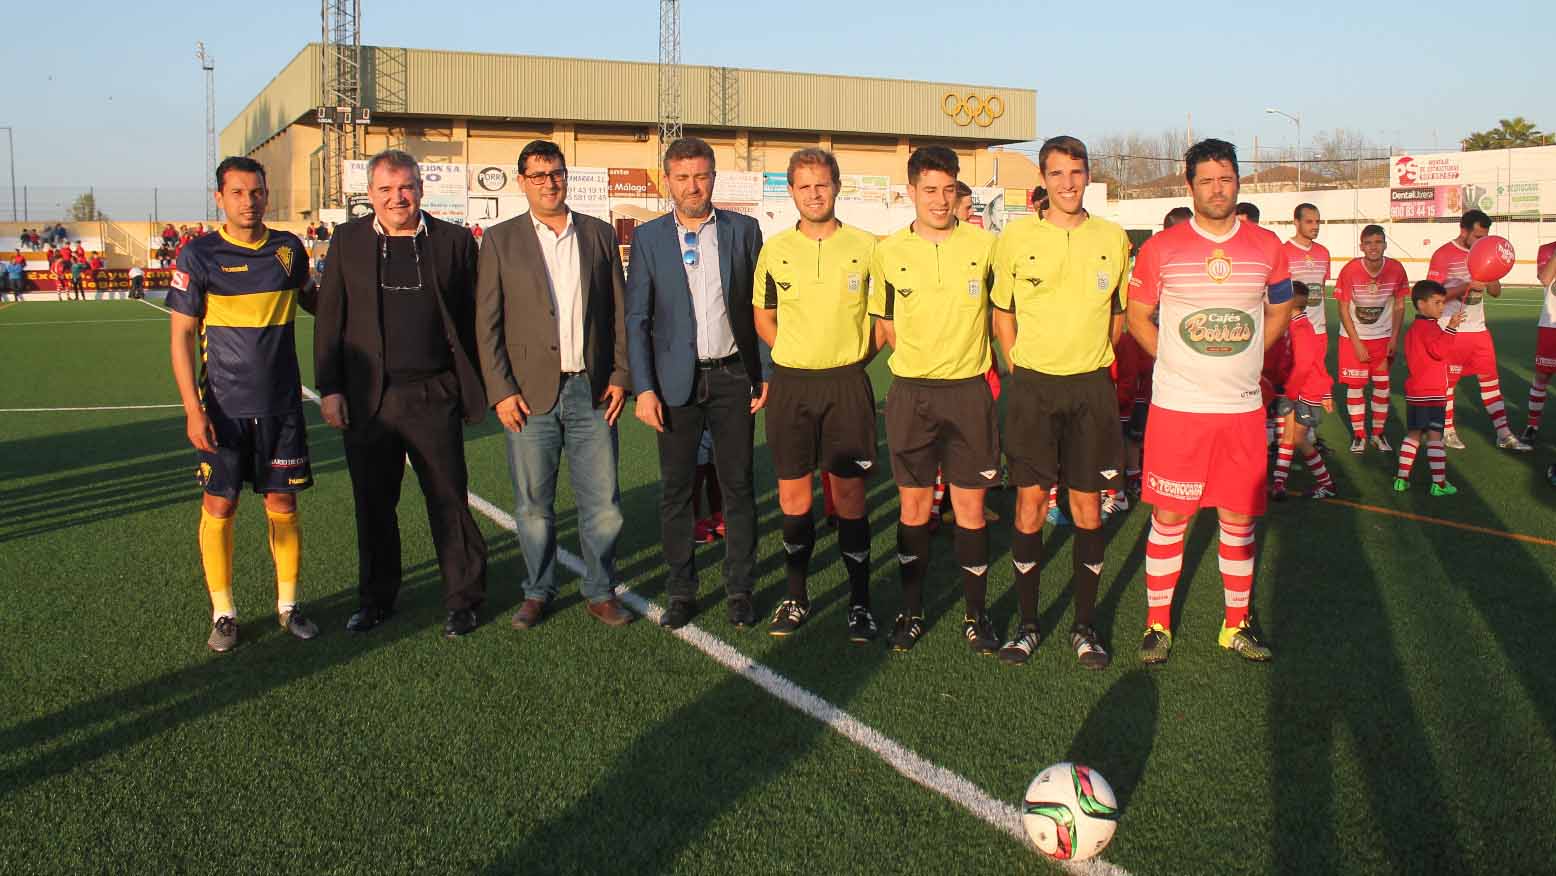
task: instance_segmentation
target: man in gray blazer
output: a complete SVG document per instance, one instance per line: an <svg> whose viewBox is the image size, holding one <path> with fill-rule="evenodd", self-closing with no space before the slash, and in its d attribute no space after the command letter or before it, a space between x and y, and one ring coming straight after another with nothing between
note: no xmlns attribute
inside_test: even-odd
<svg viewBox="0 0 1556 876"><path fill-rule="evenodd" d="M476 301L477 343L488 397L508 434L508 458L516 499L517 532L528 573L524 601L511 622L517 630L537 625L557 592L555 565L557 549L554 503L561 453L567 454L576 504L580 545L585 568L581 590L592 616L613 627L635 619L616 597L615 545L623 524L617 475L618 447L616 423L624 404L629 379L622 268L614 232L606 222L568 209L565 156L553 142L536 140L523 148L516 163L530 211L487 229L480 249Z"/></svg>

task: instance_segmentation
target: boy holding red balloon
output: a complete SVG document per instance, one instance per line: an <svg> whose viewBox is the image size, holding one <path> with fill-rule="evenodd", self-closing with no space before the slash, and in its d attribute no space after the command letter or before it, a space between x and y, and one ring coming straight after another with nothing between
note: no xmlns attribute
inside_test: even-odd
<svg viewBox="0 0 1556 876"><path fill-rule="evenodd" d="M1500 279L1512 268L1513 250L1504 238L1488 238L1491 220L1485 212L1475 209L1462 214L1458 237L1439 248L1432 257L1426 278L1445 287L1447 302L1440 323L1445 330L1449 319L1462 312L1465 316L1458 329L1448 361L1445 411L1444 444L1450 449L1464 449L1454 427L1454 387L1467 370L1478 378L1483 402L1497 432L1497 447L1525 453L1532 448L1510 432L1502 399L1494 345L1485 321L1484 296L1501 297Z"/></svg>
<svg viewBox="0 0 1556 876"><path fill-rule="evenodd" d="M1529 393L1528 410L1528 422L1521 439L1526 443L1532 443L1538 434L1549 381L1552 373L1556 373L1556 241L1540 246L1536 259L1538 281L1544 289L1542 308L1540 315L1534 373Z"/></svg>

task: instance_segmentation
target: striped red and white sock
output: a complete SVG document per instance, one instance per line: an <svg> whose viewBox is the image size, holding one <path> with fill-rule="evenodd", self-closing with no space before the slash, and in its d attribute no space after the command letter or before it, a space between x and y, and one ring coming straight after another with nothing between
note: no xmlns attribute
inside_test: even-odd
<svg viewBox="0 0 1556 876"><path fill-rule="evenodd" d="M1530 429L1539 430L1547 394L1547 390L1550 374L1542 371L1535 371L1529 392L1528 407L1528 425Z"/></svg>
<svg viewBox="0 0 1556 876"><path fill-rule="evenodd" d="M941 514L946 490L943 478L943 473L937 469L936 480L933 489L931 511L931 518L936 518Z"/></svg>
<svg viewBox="0 0 1556 876"><path fill-rule="evenodd" d="M1419 446L1419 440L1407 436L1402 443L1399 450L1398 463L1396 478L1404 480L1409 480L1415 463Z"/></svg>
<svg viewBox="0 0 1556 876"><path fill-rule="evenodd" d="M1279 445L1275 465L1275 470L1273 474L1273 479L1276 486L1283 487L1288 477L1294 454L1294 446L1284 442Z"/></svg>
<svg viewBox="0 0 1556 876"><path fill-rule="evenodd" d="M1441 439L1433 439L1428 441L1427 448L1427 454L1433 483L1439 485L1446 484L1446 453Z"/></svg>
<svg viewBox="0 0 1556 876"><path fill-rule="evenodd" d="M1314 450L1304 450L1304 464L1319 486L1329 489L1334 489L1334 482L1323 461L1321 455Z"/></svg>
<svg viewBox="0 0 1556 876"><path fill-rule="evenodd" d="M1248 614L1254 569L1255 541L1255 523L1235 524L1222 521L1220 525L1219 566L1223 581L1225 602L1225 626L1230 628L1240 625Z"/></svg>
<svg viewBox="0 0 1556 876"><path fill-rule="evenodd" d="M1365 399L1363 387L1347 386L1347 411L1351 425L1353 436L1358 440L1366 438L1365 425Z"/></svg>
<svg viewBox="0 0 1556 876"><path fill-rule="evenodd" d="M1376 437L1382 435L1389 412L1390 380L1388 374L1382 375L1373 375L1371 379L1372 390L1371 403L1371 419L1372 435Z"/></svg>
<svg viewBox="0 0 1556 876"><path fill-rule="evenodd" d="M1510 431L1501 392L1499 379L1484 380L1480 381L1481 395L1485 407L1499 438L1507 435Z"/></svg>
<svg viewBox="0 0 1556 876"><path fill-rule="evenodd" d="M1181 572L1184 547L1184 536L1188 526L1188 520L1173 524L1165 524L1153 515L1146 547L1145 572L1148 606L1147 625L1159 625L1165 629L1171 629L1171 608L1175 589Z"/></svg>
<svg viewBox="0 0 1556 876"><path fill-rule="evenodd" d="M1450 375L1450 384L1447 389L1445 407L1444 431L1448 432L1455 432L1455 388L1453 384L1454 378Z"/></svg>

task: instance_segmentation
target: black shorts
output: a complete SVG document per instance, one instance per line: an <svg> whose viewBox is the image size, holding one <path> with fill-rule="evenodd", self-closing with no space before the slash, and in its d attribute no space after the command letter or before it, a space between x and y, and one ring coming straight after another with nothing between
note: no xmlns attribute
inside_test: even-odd
<svg viewBox="0 0 1556 876"><path fill-rule="evenodd" d="M305 417L300 407L287 414L256 418L229 418L213 404L207 403L207 413L216 433L217 452L197 451L198 465L196 476L206 493L229 499L236 499L246 481L251 483L255 493L297 493L313 485L307 442Z"/></svg>
<svg viewBox="0 0 1556 876"><path fill-rule="evenodd" d="M1407 402L1406 421L1407 431L1426 431L1441 432L1445 430L1446 404L1422 406Z"/></svg>
<svg viewBox="0 0 1556 876"><path fill-rule="evenodd" d="M1292 401L1285 397L1281 397L1275 401L1277 414L1282 417L1289 413L1295 413L1295 420L1298 424L1308 428L1317 428L1322 421L1325 413L1321 405L1313 405L1300 401Z"/></svg>
<svg viewBox="0 0 1556 876"><path fill-rule="evenodd" d="M1115 388L1106 368L1077 375L1049 375L1017 367L1006 383L1006 453L1013 485L1049 489L1061 479L1068 488L1086 493L1120 486L1123 461L1122 437L1117 424L1118 402Z"/></svg>
<svg viewBox="0 0 1556 876"><path fill-rule="evenodd" d="M988 382L981 375L961 380L923 380L897 377L889 390L885 413L887 438L894 478L898 486L926 488L935 486L937 471L943 471L945 483L964 489L986 489L998 483L1000 446L996 408Z"/></svg>
<svg viewBox="0 0 1556 876"><path fill-rule="evenodd" d="M872 383L862 364L814 370L773 366L766 409L766 436L778 480L804 478L818 469L839 477L864 478L874 466L876 439L876 406Z"/></svg>

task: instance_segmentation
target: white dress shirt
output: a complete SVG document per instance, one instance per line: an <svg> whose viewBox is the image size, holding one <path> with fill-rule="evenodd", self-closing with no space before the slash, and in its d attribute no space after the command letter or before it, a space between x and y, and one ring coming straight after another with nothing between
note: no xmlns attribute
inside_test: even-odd
<svg viewBox="0 0 1556 876"><path fill-rule="evenodd" d="M578 241L571 210L568 210L564 230L558 235L541 220L529 213L543 257L555 308L559 343L560 369L564 374L585 371L583 319L584 310Z"/></svg>

